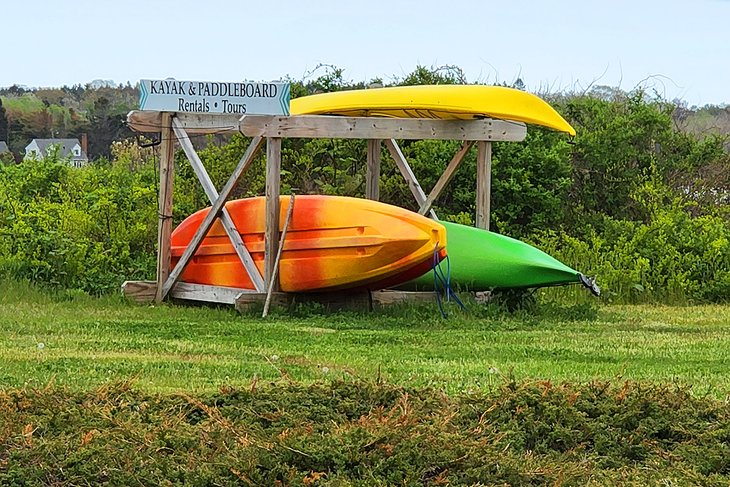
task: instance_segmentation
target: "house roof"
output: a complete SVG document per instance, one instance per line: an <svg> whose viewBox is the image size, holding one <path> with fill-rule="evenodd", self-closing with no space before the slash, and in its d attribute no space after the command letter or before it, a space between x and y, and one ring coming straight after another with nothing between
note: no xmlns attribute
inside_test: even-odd
<svg viewBox="0 0 730 487"><path fill-rule="evenodd" d="M0 153L9 152L9 149L7 143L4 141L0 141Z"/></svg>
<svg viewBox="0 0 730 487"><path fill-rule="evenodd" d="M64 139L59 139L34 139L31 143L35 142L39 150L43 154L47 154L50 147L56 145L60 147L60 151L59 155L62 157L70 157L73 159L87 160L88 158L85 152L82 149L80 157L75 157L72 151L73 147L80 144L79 140L74 138Z"/></svg>

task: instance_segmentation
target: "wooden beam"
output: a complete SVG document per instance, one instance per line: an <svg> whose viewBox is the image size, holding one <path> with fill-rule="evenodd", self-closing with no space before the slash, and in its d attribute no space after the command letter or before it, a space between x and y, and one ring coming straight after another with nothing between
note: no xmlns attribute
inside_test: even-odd
<svg viewBox="0 0 730 487"><path fill-rule="evenodd" d="M125 281L121 287L122 294L127 298L138 303L150 303L155 301L157 293L157 281Z"/></svg>
<svg viewBox="0 0 730 487"><path fill-rule="evenodd" d="M249 289L206 285L177 282L170 292L170 296L175 299L233 305L242 294L256 293Z"/></svg>
<svg viewBox="0 0 730 487"><path fill-rule="evenodd" d="M455 155L432 189L425 202L420 205L419 212L421 215L425 215L431 208L433 204L440 195L443 190L451 180L466 154L467 154L473 143L472 141L465 141L459 151Z"/></svg>
<svg viewBox="0 0 730 487"><path fill-rule="evenodd" d="M188 133L229 133L239 131L248 136L295 138L346 138L379 139L395 138L400 139L478 140L493 141L522 141L526 135L526 125L521 122L487 119L460 120L418 119L398 119L379 117L350 117L315 115L274 116L268 115L248 115L209 113L196 113L176 112L175 115ZM127 124L132 130L143 133L158 132L162 129L161 112L151 111L130 111L127 116Z"/></svg>
<svg viewBox="0 0 730 487"><path fill-rule="evenodd" d="M177 264L170 274L162 288L162 300L179 278L181 274L200 245L203 239L210 229L216 219L220 214L224 205L238 181L253 160L256 154L263 143L263 139L259 137L255 137L251 142L244 155L230 177L228 181L221 191L218 197L196 231Z"/></svg>
<svg viewBox="0 0 730 487"><path fill-rule="evenodd" d="M379 187L381 156L380 158L381 139L369 139L367 142L367 161L366 184L366 198L375 201L379 200Z"/></svg>
<svg viewBox="0 0 730 487"><path fill-rule="evenodd" d="M215 286L178 282L173 287L169 293L170 297L177 299L225 304L235 304L237 298L242 294L255 293L255 291L237 288ZM156 295L157 285L155 281L125 281L122 285L122 292L124 296L138 303L148 303L154 301Z"/></svg>
<svg viewBox="0 0 730 487"><path fill-rule="evenodd" d="M491 160L492 148L490 142L479 141L478 143L476 195L476 227L489 230L490 226L491 183Z"/></svg>
<svg viewBox="0 0 730 487"><path fill-rule="evenodd" d="M251 136L294 138L399 139L481 140L494 141L522 141L526 135L526 125L520 122L487 119L471 120L454 120L389 118L377 117L353 117L306 115L291 116L245 115L240 119L240 130L244 135Z"/></svg>
<svg viewBox="0 0 730 487"><path fill-rule="evenodd" d="M171 127L172 123L172 113L162 113L161 121L162 125L161 134L160 159L160 184L159 188L157 266L157 288L156 301L161 302L164 298L162 291L162 285L168 278L170 270L171 260L172 206L174 166L174 140Z"/></svg>
<svg viewBox="0 0 730 487"><path fill-rule="evenodd" d="M261 292L265 291L264 281L241 237L227 209L224 206L221 213L221 222L241 262L255 287L256 291ZM209 200L212 204L218 197L218 193L194 148L187 134L180 123L177 119L173 119L173 130Z"/></svg>
<svg viewBox="0 0 730 487"><path fill-rule="evenodd" d="M264 272L264 277L266 289L271 288L274 292L279 291L278 278L274 275L275 263L279 242L280 192L281 148L281 138L267 138L266 183L266 212Z"/></svg>
<svg viewBox="0 0 730 487"><path fill-rule="evenodd" d="M240 114L202 113L175 112L175 117L180 123L186 132L196 134L208 134L229 133L238 132ZM144 133L160 132L162 127L161 112L153 111L138 111L130 111L127 116L127 125L134 131Z"/></svg>
<svg viewBox="0 0 730 487"><path fill-rule="evenodd" d="M386 139L385 144L402 175L403 175L407 182L408 186L417 202L419 207L425 203L427 199L425 194L407 161L404 156L397 143L394 139ZM432 209L428 211L432 219L438 219L434 211Z"/></svg>

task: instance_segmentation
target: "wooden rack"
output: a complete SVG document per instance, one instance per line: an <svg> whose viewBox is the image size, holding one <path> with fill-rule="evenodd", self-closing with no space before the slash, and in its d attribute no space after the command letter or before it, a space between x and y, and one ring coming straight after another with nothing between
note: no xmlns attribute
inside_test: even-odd
<svg viewBox="0 0 730 487"><path fill-rule="evenodd" d="M232 304L242 309L254 302L263 302L264 293L274 279L274 263L279 243L279 205L282 138L301 138L366 139L367 145L366 198L375 200L379 199L380 155L381 143L386 146L419 206L419 213L437 218L432 206L454 175L470 148L477 144L476 226L489 230L491 178L491 141L524 141L527 129L524 123L489 119L467 120L403 119L387 118L315 116L277 116L144 111L132 111L127 116L128 125L138 133L161 133L157 275L156 281L126 281L122 287L124 295L139 301L162 301L168 297L197 301ZM264 274L260 273L224 206L236 185L265 144L266 148L266 212ZM217 218L219 218L255 288L251 290L183 283L179 281L181 274ZM175 141L182 148L211 204L211 208L175 267L171 270L171 248L174 154ZM218 193L190 140L190 134L219 134L237 132L253 138L223 188ZM413 140L423 139L458 140L463 142L430 193L425 194L396 140ZM403 295L422 300L425 293L395 295L389 291L385 293L369 293L368 302L384 304L402 301ZM278 281L272 285L278 302L306 299L308 295L288 296L279 292ZM310 298L327 303L348 302L347 294L337 297L312 294ZM352 295L353 302L363 299Z"/></svg>

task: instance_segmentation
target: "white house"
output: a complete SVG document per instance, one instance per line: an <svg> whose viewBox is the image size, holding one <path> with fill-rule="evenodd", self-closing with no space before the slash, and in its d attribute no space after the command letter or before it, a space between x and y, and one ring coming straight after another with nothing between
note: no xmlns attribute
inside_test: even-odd
<svg viewBox="0 0 730 487"><path fill-rule="evenodd" d="M58 156L61 158L69 158L73 167L81 167L88 164L88 158L86 152L82 150L81 144L78 139L33 139L29 145L25 147L25 159L41 159L51 154L53 150L58 150Z"/></svg>

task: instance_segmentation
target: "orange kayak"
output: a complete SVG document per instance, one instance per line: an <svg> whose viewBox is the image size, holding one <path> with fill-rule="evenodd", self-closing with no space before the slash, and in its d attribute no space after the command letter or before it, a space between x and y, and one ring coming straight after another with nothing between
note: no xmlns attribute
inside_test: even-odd
<svg viewBox="0 0 730 487"><path fill-rule="evenodd" d="M434 255L439 262L446 254L446 230L437 222L405 209L370 200L335 196L303 195L296 197L279 264L279 278L282 291L293 292L324 291L355 288L378 289L403 283L428 271L434 265ZM221 223L217 219L181 276L183 282L250 289L254 287ZM226 208L260 272L264 272L265 197L228 201ZM205 208L186 218L172 233L172 266L177 262L210 208ZM290 197L281 196L280 230L283 230Z"/></svg>

